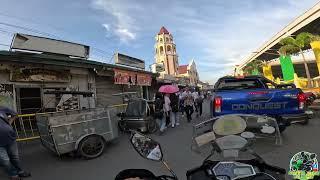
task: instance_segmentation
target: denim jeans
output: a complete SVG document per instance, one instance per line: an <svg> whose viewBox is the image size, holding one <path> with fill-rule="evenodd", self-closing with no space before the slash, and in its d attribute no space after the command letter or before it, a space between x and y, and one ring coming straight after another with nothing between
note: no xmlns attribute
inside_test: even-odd
<svg viewBox="0 0 320 180"><path fill-rule="evenodd" d="M193 106L191 106L187 105L186 107L185 105L185 110L187 117L188 122L190 122L192 118L193 110Z"/></svg>
<svg viewBox="0 0 320 180"><path fill-rule="evenodd" d="M172 112L171 110L170 116L172 128L173 127L177 125L179 125L179 117L178 116L179 112Z"/></svg>
<svg viewBox="0 0 320 180"><path fill-rule="evenodd" d="M166 128L166 116L161 117L163 118L156 118L157 123L158 121L158 125L159 127L161 132L163 132Z"/></svg>
<svg viewBox="0 0 320 180"><path fill-rule="evenodd" d="M15 142L10 145L2 147L0 147L0 165L4 167L8 175L11 177L17 176L18 174L23 172L22 168L20 163L18 150L17 143Z"/></svg>

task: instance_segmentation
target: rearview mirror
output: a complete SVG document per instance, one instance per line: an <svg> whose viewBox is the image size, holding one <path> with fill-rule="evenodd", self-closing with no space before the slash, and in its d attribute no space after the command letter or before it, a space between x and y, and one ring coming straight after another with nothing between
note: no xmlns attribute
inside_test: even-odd
<svg viewBox="0 0 320 180"><path fill-rule="evenodd" d="M162 157L163 157L161 148L160 144L148 137L141 134L137 132L134 132L131 137L130 142L131 140L131 143L137 152L143 157L150 160L158 161L162 161Z"/></svg>

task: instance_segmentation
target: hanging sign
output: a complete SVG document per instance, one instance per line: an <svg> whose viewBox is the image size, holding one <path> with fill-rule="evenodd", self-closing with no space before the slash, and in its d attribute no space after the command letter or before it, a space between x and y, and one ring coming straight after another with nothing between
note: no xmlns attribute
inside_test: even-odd
<svg viewBox="0 0 320 180"><path fill-rule="evenodd" d="M114 69L114 74L115 72L114 79L114 83L117 84L135 85L144 86L151 86L151 83L152 79L150 74L135 72L124 70Z"/></svg>

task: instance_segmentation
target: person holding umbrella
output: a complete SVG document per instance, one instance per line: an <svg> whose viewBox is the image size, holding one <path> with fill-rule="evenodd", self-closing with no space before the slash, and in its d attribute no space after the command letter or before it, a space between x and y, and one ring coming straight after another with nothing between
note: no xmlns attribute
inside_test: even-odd
<svg viewBox="0 0 320 180"><path fill-rule="evenodd" d="M179 91L179 88L177 86L171 85L164 85L159 88L159 92L164 93L165 93L165 99L164 97L165 105L164 103L165 116L166 114L170 123L170 115L171 109L170 102L171 104L170 98L170 94L171 94L175 93ZM168 122L167 125L169 124Z"/></svg>

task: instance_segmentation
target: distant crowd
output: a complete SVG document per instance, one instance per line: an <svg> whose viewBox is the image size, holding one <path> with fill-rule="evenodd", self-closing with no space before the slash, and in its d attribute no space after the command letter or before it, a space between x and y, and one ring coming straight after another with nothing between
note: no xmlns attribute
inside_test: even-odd
<svg viewBox="0 0 320 180"><path fill-rule="evenodd" d="M175 128L175 127L180 125L179 112L184 119L185 115L188 123L192 121L192 115L195 111L197 113L196 116L198 117L202 116L202 106L204 99L211 95L210 91L206 92L200 91L196 91L195 89L183 88L179 92L170 94L168 93L164 94L157 92L155 96L155 118L158 122L160 133L161 134L169 127Z"/></svg>

